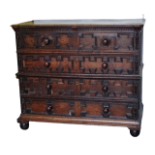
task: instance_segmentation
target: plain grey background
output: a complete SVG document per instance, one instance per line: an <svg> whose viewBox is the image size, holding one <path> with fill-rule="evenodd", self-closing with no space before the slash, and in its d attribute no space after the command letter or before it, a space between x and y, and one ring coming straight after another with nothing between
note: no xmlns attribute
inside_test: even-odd
<svg viewBox="0 0 155 155"><path fill-rule="evenodd" d="M47 154L60 155L64 154L69 155L100 155L105 154L112 155L116 154L123 155L128 155L147 154L151 155L155 153L154 147L155 131L154 119L155 103L154 99L155 95L155 75L154 71L155 61L155 22L154 17L155 13L153 0L132 0L128 1L120 0L109 0L111 1L97 0L93 1L87 0L80 0L76 1L70 0L28 0L24 1L18 0L6 0L0 2L0 65L1 69L0 76L0 155L7 155L14 154L31 155L35 154L40 155ZM21 130L17 121L16 121L20 114L20 106L18 81L15 77L15 73L17 73L17 61L16 57L15 34L10 25L36 19L114 19L129 19L142 18L143 13L146 20L144 31L144 49L143 60L144 64L143 73L143 96L144 110L141 135L136 138L130 136L128 128L118 127L83 125L55 124L30 122L30 128L26 131Z"/></svg>

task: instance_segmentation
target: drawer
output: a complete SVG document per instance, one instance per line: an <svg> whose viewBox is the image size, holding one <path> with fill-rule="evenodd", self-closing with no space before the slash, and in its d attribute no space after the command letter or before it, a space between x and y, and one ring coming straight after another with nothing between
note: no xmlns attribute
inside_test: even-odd
<svg viewBox="0 0 155 155"><path fill-rule="evenodd" d="M113 103L109 102L103 103L105 102L78 101L58 100L53 100L39 99L41 100L36 99L22 98L22 113L33 114L55 115L67 116L82 117L97 117L104 118L102 117L111 118L117 118L132 119L136 119L138 116L138 107L136 104L126 103L121 104L119 103Z"/></svg>
<svg viewBox="0 0 155 155"><path fill-rule="evenodd" d="M30 72L37 73L35 72L46 73L66 73L95 74L104 74L102 75L108 74L112 74L117 75L115 74L122 75L135 75L140 73L140 67L139 56L137 55L109 55L107 54L99 56L100 55L90 56L83 56L77 55L79 56L71 55L30 55L23 54L25 55L20 55L18 56L19 66L19 71L24 72Z"/></svg>
<svg viewBox="0 0 155 155"><path fill-rule="evenodd" d="M128 98L134 99L138 99L139 97L139 93L140 87L139 89L140 84L140 80L109 80L103 79L105 80L98 79L100 80L94 79L65 79L57 78L27 77L20 77L20 85L21 95L34 96L40 96L40 95L56 97L58 96L63 97L67 97L90 98L99 98L103 99L104 98L109 99L113 98L114 99L130 99Z"/></svg>
<svg viewBox="0 0 155 155"><path fill-rule="evenodd" d="M37 31L37 30L29 32L24 31L22 32L19 31L17 34L17 48L20 49L41 49L70 50L104 50L108 50L108 52L114 51L117 52L135 52L139 50L139 31L135 30L134 28L130 28L129 32L126 27L126 31L122 32L120 29L120 31L116 28L111 28L111 32L106 32L106 28L97 28L95 31L95 27L90 33L87 29L83 31L83 29L81 32L80 28L75 30L70 29L67 33L64 28L61 33L60 31L48 31L48 29L45 31ZM101 31L98 30L101 29Z"/></svg>

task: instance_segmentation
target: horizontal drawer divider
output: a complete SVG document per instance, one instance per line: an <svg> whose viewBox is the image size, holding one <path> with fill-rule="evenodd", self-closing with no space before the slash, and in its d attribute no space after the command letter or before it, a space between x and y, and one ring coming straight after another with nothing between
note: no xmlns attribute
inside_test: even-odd
<svg viewBox="0 0 155 155"><path fill-rule="evenodd" d="M17 78L21 76L37 77L41 77L54 78L78 78L83 79L81 78L97 79L141 79L141 76L139 75L118 75L118 76L111 74L82 74L66 73L28 73L20 72L16 74Z"/></svg>
<svg viewBox="0 0 155 155"><path fill-rule="evenodd" d="M46 54L44 53L48 54L46 53L51 54L59 54L59 53L63 55L69 55L67 54L78 55L76 54L86 56L86 55L90 56L89 55L93 56L92 55L100 56L99 55L101 56L104 55L102 56L107 55L117 55L115 54L120 55L138 55L140 54L139 51L133 51L123 52L124 50L121 51L117 50L119 51L113 50L73 50L57 49L19 49L18 48L17 53L26 54Z"/></svg>
<svg viewBox="0 0 155 155"><path fill-rule="evenodd" d="M37 95L21 95L21 97L27 98L31 98L44 99L59 100L57 99L62 100L77 100L81 101L79 100L84 101L93 101L108 102L127 102L138 103L138 99L134 98L127 98L129 99L121 98L117 98L107 97L109 98L104 97L100 98L102 97L91 97L75 96L63 96L57 95L59 96L44 95L39 95L41 96Z"/></svg>

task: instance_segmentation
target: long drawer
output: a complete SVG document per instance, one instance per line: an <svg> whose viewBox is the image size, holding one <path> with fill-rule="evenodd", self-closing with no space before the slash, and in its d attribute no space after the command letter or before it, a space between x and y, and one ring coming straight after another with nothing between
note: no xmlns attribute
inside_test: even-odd
<svg viewBox="0 0 155 155"><path fill-rule="evenodd" d="M116 75L139 75L141 69L139 59L139 55L127 55L123 54L115 55L110 55L106 54L102 55L84 55L86 56L78 55L79 56L71 55L54 55L46 54L48 55L35 54L33 55L27 54L18 55L19 69L20 72L41 73L66 73L70 74L74 73L81 74L89 74Z"/></svg>
<svg viewBox="0 0 155 155"><path fill-rule="evenodd" d="M140 87L139 89L140 84L140 80L127 80L119 79L121 80L111 79L82 79L70 79L54 78L34 77L21 77L19 78L20 82L20 87L21 95L34 96L42 96L40 95L55 97L69 97L90 98L96 98L104 99L102 98L111 99L137 99L137 101L139 97L139 93Z"/></svg>
<svg viewBox="0 0 155 155"><path fill-rule="evenodd" d="M116 51L123 52L124 50L128 52L133 51L131 52L138 51L139 47L139 33L136 29L132 28L127 28L125 29L121 28L125 31L123 33L121 29L120 28L120 32L118 29L110 28L111 32L104 32L109 29L103 28L98 28L98 30L95 30L87 28L86 30L84 29L83 28L80 32L80 28L77 30L70 28L67 29L71 32L66 32L66 29L59 30L57 27L55 30L58 29L58 30L57 32L47 31L39 31L41 30L35 32L34 30L31 32L21 32L17 33L17 48L20 49L25 49L23 48L31 49L35 48L42 49L54 49L61 50L59 49L76 50L107 50L110 52L114 50ZM60 32L60 31L64 31L65 32ZM100 32L95 32L95 31L99 31ZM88 32L91 31L93 32Z"/></svg>
<svg viewBox="0 0 155 155"><path fill-rule="evenodd" d="M138 115L138 107L136 104L126 103L121 104L118 102L119 103L105 102L98 102L86 101L82 101L58 100L53 100L29 98L22 98L22 113L25 114L34 114L53 115L65 116L84 117L97 117L104 118L102 117L113 118L132 119L137 119Z"/></svg>

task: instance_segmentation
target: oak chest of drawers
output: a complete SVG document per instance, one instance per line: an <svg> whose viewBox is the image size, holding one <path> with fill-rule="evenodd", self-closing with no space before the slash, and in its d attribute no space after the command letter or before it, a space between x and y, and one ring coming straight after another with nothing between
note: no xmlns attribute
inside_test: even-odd
<svg viewBox="0 0 155 155"><path fill-rule="evenodd" d="M141 98L142 88L142 41L144 20L139 19L135 20L77 20L59 21L55 20L43 21L38 20L15 25L12 26L16 34L18 69L17 78L19 79L21 108L21 114L18 120L22 129L28 129L29 125L29 121L56 122L85 124L123 126L128 127L132 136L138 136L140 132L142 112L142 102Z"/></svg>

